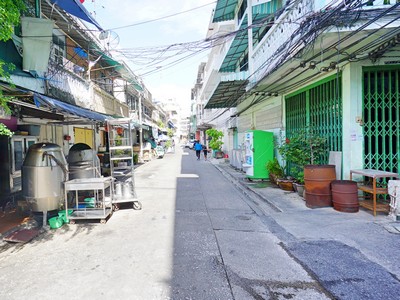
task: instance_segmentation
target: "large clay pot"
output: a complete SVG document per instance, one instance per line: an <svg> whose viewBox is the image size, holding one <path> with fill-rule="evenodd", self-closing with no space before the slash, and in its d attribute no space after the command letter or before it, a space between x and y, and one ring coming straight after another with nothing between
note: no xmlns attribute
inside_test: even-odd
<svg viewBox="0 0 400 300"><path fill-rule="evenodd" d="M291 180L282 179L278 179L277 181L278 185L282 190L289 191L294 191L293 186L293 181Z"/></svg>
<svg viewBox="0 0 400 300"><path fill-rule="evenodd" d="M332 206L332 199L331 190L330 186L332 181L336 179L335 165L306 165L304 168L305 194L306 206L310 208L315 208Z"/></svg>
<svg viewBox="0 0 400 300"><path fill-rule="evenodd" d="M304 197L304 191L305 193L304 186L303 184L294 183L293 185L295 190L298 194L299 196Z"/></svg>
<svg viewBox="0 0 400 300"><path fill-rule="evenodd" d="M353 213L359 211L358 190L357 184L355 181L345 180L335 180L331 182L331 186L333 206L335 210L343 212L348 212Z"/></svg>

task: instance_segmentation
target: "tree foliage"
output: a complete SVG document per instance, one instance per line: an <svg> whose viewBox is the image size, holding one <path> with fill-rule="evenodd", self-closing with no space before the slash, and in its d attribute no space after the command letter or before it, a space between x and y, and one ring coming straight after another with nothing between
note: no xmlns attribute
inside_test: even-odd
<svg viewBox="0 0 400 300"><path fill-rule="evenodd" d="M6 41L11 38L14 31L14 26L18 25L20 21L20 12L25 9L25 5L23 0L2 0L0 3L0 20L2 20L0 23L0 41Z"/></svg>
<svg viewBox="0 0 400 300"><path fill-rule="evenodd" d="M0 41L4 42L11 39L12 35L14 31L14 26L18 25L20 21L20 16L21 12L25 10L25 5L23 0L2 0L0 3ZM10 76L7 70L14 70L15 66L0 59L0 78L10 83ZM0 89L0 107L4 108L6 112L9 112L9 107L8 109L7 103L9 99L6 97L4 97L2 92Z"/></svg>
<svg viewBox="0 0 400 300"><path fill-rule="evenodd" d="M212 150L221 150L221 148L223 144L222 139L224 135L224 133L223 132L213 128L211 128L207 130L206 131L207 136L211 138L209 145Z"/></svg>

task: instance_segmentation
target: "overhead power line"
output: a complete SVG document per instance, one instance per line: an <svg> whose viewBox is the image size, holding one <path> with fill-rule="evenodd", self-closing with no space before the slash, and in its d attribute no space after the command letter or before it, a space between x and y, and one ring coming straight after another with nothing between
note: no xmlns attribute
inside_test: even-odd
<svg viewBox="0 0 400 300"><path fill-rule="evenodd" d="M190 9L180 12L172 14L154 19L149 20L132 24L118 27L115 27L108 30L115 30L127 28L141 25L158 21L172 17L190 12L216 3L216 1L214 1L201 6L200 6Z"/></svg>

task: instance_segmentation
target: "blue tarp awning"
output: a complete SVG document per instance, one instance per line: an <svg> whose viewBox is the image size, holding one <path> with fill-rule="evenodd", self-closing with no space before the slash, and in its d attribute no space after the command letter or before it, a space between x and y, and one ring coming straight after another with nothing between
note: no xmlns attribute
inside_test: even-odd
<svg viewBox="0 0 400 300"><path fill-rule="evenodd" d="M74 16L85 21L94 25L100 30L103 31L101 27L97 22L80 2L79 0L49 0L52 2L51 3L55 4L61 8L65 11Z"/></svg>
<svg viewBox="0 0 400 300"><path fill-rule="evenodd" d="M34 96L34 101L36 106L39 107L43 105L53 110L56 110L57 112L70 114L86 119L94 121L99 121L103 122L107 119L114 119L110 116L106 115L93 111L70 104L39 94L35 93Z"/></svg>

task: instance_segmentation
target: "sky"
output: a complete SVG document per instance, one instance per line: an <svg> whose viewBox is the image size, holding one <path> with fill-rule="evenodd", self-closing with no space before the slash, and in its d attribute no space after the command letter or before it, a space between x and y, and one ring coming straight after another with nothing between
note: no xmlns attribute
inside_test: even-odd
<svg viewBox="0 0 400 300"><path fill-rule="evenodd" d="M156 47L196 41L205 39L212 11L215 7L215 1L208 0L98 0L85 0L83 4L86 8L104 29L113 31L120 39L113 39L109 48L114 58L122 53L129 56L129 60L125 59L134 73L142 78L146 87L157 101L161 101L169 99L174 99L180 104L184 114L188 114L190 107L191 88L193 88L197 75L197 70L200 63L207 60L207 52L202 52L179 63L173 63L172 67L167 66L168 61L158 60L152 64L142 58ZM143 54L132 58L132 54L138 54L138 48L143 48ZM155 54L150 54L151 58L155 58ZM162 18L170 15L175 15L167 18ZM149 22L157 19L161 20Z"/></svg>

